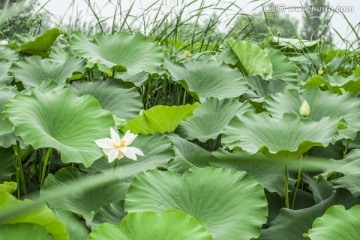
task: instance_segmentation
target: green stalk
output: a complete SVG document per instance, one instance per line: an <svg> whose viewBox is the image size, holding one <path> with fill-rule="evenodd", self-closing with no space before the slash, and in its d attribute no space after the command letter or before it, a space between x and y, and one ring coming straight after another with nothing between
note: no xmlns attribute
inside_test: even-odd
<svg viewBox="0 0 360 240"><path fill-rule="evenodd" d="M18 140L17 143L16 147L17 157L17 171L19 174L21 183L23 190L24 193L27 194L27 191L25 179L22 165L21 152L20 144ZM18 189L20 190L19 186Z"/></svg>
<svg viewBox="0 0 360 240"><path fill-rule="evenodd" d="M44 159L43 160L43 165L41 177L41 181L40 186L43 186L44 181L46 173L46 171L49 160L50 157L52 152L52 148L48 148Z"/></svg>
<svg viewBox="0 0 360 240"><path fill-rule="evenodd" d="M343 158L345 158L347 154L349 145L350 143L350 139L348 139L343 153Z"/></svg>
<svg viewBox="0 0 360 240"><path fill-rule="evenodd" d="M297 191L300 185L301 175L302 171L302 167L300 164L300 167L298 171L297 181L295 190L292 203L292 207L291 207L293 210L295 202L296 198ZM302 162L303 156L302 154L301 157L300 161Z"/></svg>
<svg viewBox="0 0 360 240"><path fill-rule="evenodd" d="M285 204L286 208L289 208L289 188L288 190L289 175L287 165L285 167Z"/></svg>

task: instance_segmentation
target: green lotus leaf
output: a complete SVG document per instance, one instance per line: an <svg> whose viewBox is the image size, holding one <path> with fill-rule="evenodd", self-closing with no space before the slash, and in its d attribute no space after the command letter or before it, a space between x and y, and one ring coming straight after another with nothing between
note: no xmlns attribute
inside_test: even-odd
<svg viewBox="0 0 360 240"><path fill-rule="evenodd" d="M315 46L319 43L319 40L310 41L301 39L282 38L280 37L272 37L271 40L272 43L282 48L289 49L300 50L305 50L309 48L313 48Z"/></svg>
<svg viewBox="0 0 360 240"><path fill-rule="evenodd" d="M15 87L0 87L0 139L0 147L4 147L6 148L16 143L16 137L14 133L14 127L12 123L8 120L4 120L3 117L2 111L5 104L7 100L14 98L15 96L18 92Z"/></svg>
<svg viewBox="0 0 360 240"><path fill-rule="evenodd" d="M112 35L97 34L93 36L93 40L89 40L82 32L75 32L70 42L72 48L76 54L98 64L100 70L111 76L113 75L113 71L126 71L133 75L142 72L157 73L159 67L164 63L163 55L161 48L158 44L150 42L144 35L137 33L131 35L125 32L119 32Z"/></svg>
<svg viewBox="0 0 360 240"><path fill-rule="evenodd" d="M147 110L141 111L139 115L133 119L127 122L125 126L121 129L124 131L130 130L132 133L151 134L158 132L162 133L169 132L173 132L178 126L182 120L185 120L189 117L193 115L193 111L201 105L199 103L195 103L191 105L190 104L179 106L155 106Z"/></svg>
<svg viewBox="0 0 360 240"><path fill-rule="evenodd" d="M271 118L266 112L258 114L247 113L241 117L236 117L231 120L228 126L225 127L222 138L222 142L225 147L231 149L240 148L252 154L259 152L271 157L298 157L305 153L314 146L327 146L337 134L337 121L328 117L324 117L320 121L316 122L306 119L300 119L294 114L285 114L280 118Z"/></svg>
<svg viewBox="0 0 360 240"><path fill-rule="evenodd" d="M169 61L165 61L165 67L170 72L173 81L179 81L184 87L187 90L198 99L202 101L206 98L213 97L217 98L221 100L227 98L235 98L249 92L246 81L238 70L232 69L226 65L226 64L208 60L202 60L198 61L186 61L181 65L174 65Z"/></svg>
<svg viewBox="0 0 360 240"><path fill-rule="evenodd" d="M326 211L324 215L320 217L315 220L312 227L307 234L303 235L310 238L310 239L323 240L354 239L357 239L360 235L360 205L353 206L353 207L345 211L345 207L340 205L336 205L331 207Z"/></svg>
<svg viewBox="0 0 360 240"><path fill-rule="evenodd" d="M54 28L52 29L46 30L44 33L38 36L32 41L31 41L21 44L19 48L20 52L27 53L33 55L38 55L42 57L47 57L49 54L50 47L51 47L57 38L61 33L60 29Z"/></svg>
<svg viewBox="0 0 360 240"><path fill-rule="evenodd" d="M208 163L211 157L211 153L208 151L193 143L186 140L175 134L167 134L167 136L170 140L174 147L175 153L175 157L174 161L170 162L168 169L173 170L177 172L184 172L193 166L203 167L209 165Z"/></svg>
<svg viewBox="0 0 360 240"><path fill-rule="evenodd" d="M193 167L183 175L171 171L165 172L154 170L137 174L130 185L125 201L125 209L129 212L135 212L154 211L159 212L169 209L176 209L184 212L192 216L209 231L214 239L220 239L237 240L254 238L260 235L262 224L266 222L267 214L267 203L263 188L250 176L245 172L241 172L231 169L224 169L212 167L198 168Z"/></svg>
<svg viewBox="0 0 360 240"><path fill-rule="evenodd" d="M303 85L306 87L320 86L322 89L331 91L331 92L339 94L342 94L342 91L353 92L351 93L357 94L360 90L360 75L356 74L354 74L347 77L344 77L340 75L324 75L323 77L316 75L313 76L308 79Z"/></svg>
<svg viewBox="0 0 360 240"><path fill-rule="evenodd" d="M58 210L64 210L72 212L81 215L85 219L88 226L90 226L93 218L98 211L104 206L110 203L119 201L123 198L124 194L120 189L122 188L122 181L113 181L111 183L94 188L87 191L78 193L74 193L72 196L65 199L50 201L48 203L51 208ZM46 194L47 191L52 188L59 188L65 184L70 181L75 181L86 174L80 173L77 168L67 167L60 170L54 175L48 175L41 190L41 194ZM126 188L124 191L126 192Z"/></svg>
<svg viewBox="0 0 360 240"><path fill-rule="evenodd" d="M238 59L235 65L242 71L243 71L245 75L258 75L265 80L272 79L273 68L270 57L267 55L266 51L262 50L258 45L255 45L247 41L237 41L232 39L228 41L228 43L232 50L236 55Z"/></svg>
<svg viewBox="0 0 360 240"><path fill-rule="evenodd" d="M90 233L90 231L86 226L85 222L78 216L68 211L57 211L53 210L54 213L57 219L64 223L66 226L67 231L71 240L85 240Z"/></svg>
<svg viewBox="0 0 360 240"><path fill-rule="evenodd" d="M270 94L281 92L288 88L292 85L288 85L283 81L277 80L273 80L271 79L267 81L263 81L259 76L248 76L246 78L248 82L249 87L256 93L257 97L258 97L262 98L257 101L257 102L261 102L263 101L262 97L264 97ZM251 101L255 100L252 97Z"/></svg>
<svg viewBox="0 0 360 240"><path fill-rule="evenodd" d="M102 207L101 207L94 217L93 217L91 225L91 229L93 229L103 223L111 223L119 226L122 220L127 214L124 209L124 202L123 200L115 203L109 203L109 204Z"/></svg>
<svg viewBox="0 0 360 240"><path fill-rule="evenodd" d="M335 94L330 92L324 92L317 88L309 88L300 94L299 91L293 89L285 92L272 95L266 98L264 106L272 116L279 117L285 113L293 113L301 116L300 112L300 108L304 100L308 102L310 109L309 119L316 121L320 121L323 117L332 117L338 119L338 121L345 120L348 127L345 129L340 129L339 132L341 138L347 138L354 139L358 131L360 131L360 103L357 97L349 93L345 93L342 95Z"/></svg>
<svg viewBox="0 0 360 240"><path fill-rule="evenodd" d="M277 192L280 196L284 196L284 187L285 183L284 172L284 166L275 164L272 162L261 161L256 158L260 157L270 160L267 156L260 154L251 155L244 151L235 151L229 152L224 150L220 148L216 151L212 152L212 157L210 161L209 160L210 165L218 167L236 169L240 171L245 171L253 177L260 183L262 187L266 189L270 192ZM289 189L292 189L291 183L289 183Z"/></svg>
<svg viewBox="0 0 360 240"><path fill-rule="evenodd" d="M289 83L293 83L296 84L298 80L297 68L295 64L292 62L279 50L271 48L266 48L268 49L264 49L270 58L273 68L272 79L277 80L282 80Z"/></svg>
<svg viewBox="0 0 360 240"><path fill-rule="evenodd" d="M315 205L305 209L293 210L284 208L280 210L279 215L270 223L270 227L263 230L258 240L305 240L303 234L308 232L311 228L313 223L315 219L322 216L328 208L334 205L343 205L348 208L352 206L360 203L360 198L353 198L351 194L346 190L342 189L338 189L336 193L329 198ZM349 239L347 238L337 238L340 239Z"/></svg>
<svg viewBox="0 0 360 240"><path fill-rule="evenodd" d="M197 139L202 142L205 142L209 139L216 139L223 131L223 129L243 106L244 105L245 112L250 107L246 107L246 104L242 104L238 101L234 99L225 99L221 101L215 98L209 98L198 108L194 111L194 116L189 118L184 122L179 125L176 131L179 135L186 139L192 140Z"/></svg>
<svg viewBox="0 0 360 240"><path fill-rule="evenodd" d="M83 72L85 69L84 63L79 59L69 55L66 59L58 59L58 60L50 58L48 59L42 59L38 56L29 57L21 61L16 63L12 66L10 70L14 75L17 81L21 81L26 88L33 87L37 87L41 82L46 81L54 80L58 83L64 85L67 79L72 77L74 72Z"/></svg>
<svg viewBox="0 0 360 240"><path fill-rule="evenodd" d="M334 165L325 170L321 175L325 178L330 178L336 173L340 173L344 175L345 176L356 174L360 174L360 149L353 149L350 153L346 155L345 159L341 160L330 160Z"/></svg>
<svg viewBox="0 0 360 240"><path fill-rule="evenodd" d="M136 88L127 88L122 84L113 79L111 81L110 79L105 81L83 82L77 81L70 85L71 90L78 94L80 96L88 94L94 97L98 100L101 105L103 109L110 111L113 115L119 118L129 120L137 116L143 107L142 101L140 96Z"/></svg>
<svg viewBox="0 0 360 240"><path fill-rule="evenodd" d="M0 47L0 83L4 83L8 84L12 81L12 77L11 77L8 75L8 71L10 68L13 62L17 60L18 57L16 53L8 48Z"/></svg>
<svg viewBox="0 0 360 240"><path fill-rule="evenodd" d="M51 234L49 234L43 226L37 224L31 223L18 223L14 224L8 224L0 225L0 230L1 234L0 236L0 240L8 240L12 239L21 240L28 240L29 238L29 234L31 234L31 238L33 239L48 240L54 240L54 239Z"/></svg>
<svg viewBox="0 0 360 240"><path fill-rule="evenodd" d="M206 229L198 223L198 222L195 218L180 211L174 210L168 210L158 214L151 212L144 212L136 213L138 212L131 213L124 218L120 227L106 223L101 225L92 232L88 238L88 240L101 240L112 239L133 240L131 239L142 240L154 239L159 240L182 240L186 239L197 240L211 240L213 239Z"/></svg>
<svg viewBox="0 0 360 240"><path fill-rule="evenodd" d="M0 222L0 229L5 226L9 224L24 223L31 223L39 225L45 229L55 240L68 240L69 237L64 224L57 220L53 212L46 205L45 203L40 206L32 209L27 213L9 218L6 222ZM0 188L0 211L13 206L19 206L24 205L31 200L22 201L18 200L9 193L4 190ZM17 225L12 228L11 232L15 231L16 227L18 231L22 231L22 225Z"/></svg>
<svg viewBox="0 0 360 240"><path fill-rule="evenodd" d="M8 101L4 108L4 116L9 119L15 125L15 133L22 138L25 143L31 145L34 149L45 148L53 148L57 150L61 153L61 160L65 163L75 162L84 164L87 168L97 159L104 155L101 150L96 144L95 140L110 136L109 128L114 126L114 120L112 115L108 112L102 109L100 105L96 99L90 96L78 97L67 88L61 91L42 93L38 92L34 92L30 95L22 95L18 94L14 99Z"/></svg>

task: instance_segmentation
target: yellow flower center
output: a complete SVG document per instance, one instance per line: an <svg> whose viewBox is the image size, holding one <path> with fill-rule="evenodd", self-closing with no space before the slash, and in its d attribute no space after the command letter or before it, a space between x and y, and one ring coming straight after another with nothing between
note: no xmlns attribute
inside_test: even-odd
<svg viewBox="0 0 360 240"><path fill-rule="evenodd" d="M119 145L113 144L113 147L117 149L119 149L125 147L126 143L126 141L122 139L121 138L120 143Z"/></svg>

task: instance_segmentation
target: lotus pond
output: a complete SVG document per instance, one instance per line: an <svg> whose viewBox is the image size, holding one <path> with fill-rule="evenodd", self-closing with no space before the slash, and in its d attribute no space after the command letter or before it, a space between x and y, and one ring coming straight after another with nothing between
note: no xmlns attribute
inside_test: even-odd
<svg viewBox="0 0 360 240"><path fill-rule="evenodd" d="M359 53L342 50L320 49L320 41L301 41L293 39L273 38L258 44L243 40L231 39L216 47L204 44L190 50L180 42L172 43L135 33L120 32L106 35L101 33L89 37L80 31L67 35L54 27L31 39L24 38L0 47L0 151L0 240L33 239L80 240L126 239L147 240L230 240L267 239L286 240L309 239L357 239L360 235L360 104L358 96L360 89Z"/></svg>

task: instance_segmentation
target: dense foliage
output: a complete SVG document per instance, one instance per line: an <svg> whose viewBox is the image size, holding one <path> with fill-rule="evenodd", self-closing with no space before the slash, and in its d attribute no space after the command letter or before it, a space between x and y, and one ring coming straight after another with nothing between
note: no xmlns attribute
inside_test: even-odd
<svg viewBox="0 0 360 240"><path fill-rule="evenodd" d="M180 39L169 39L122 31L111 34L98 33L88 37L82 30L68 34L54 27L32 38L15 39L0 47L0 110L0 239L28 239L30 233L34 239L136 239L140 240L159 239L224 240L259 239L358 239L360 226L360 144L359 140L360 122L360 63L359 52L329 48L320 40L312 41L275 37L268 37L258 45L250 41L231 38L213 43L186 44ZM120 137L110 129L118 130Z"/></svg>

